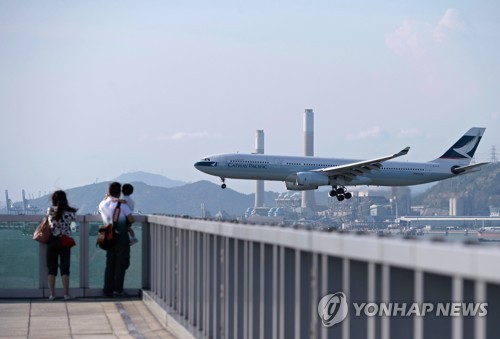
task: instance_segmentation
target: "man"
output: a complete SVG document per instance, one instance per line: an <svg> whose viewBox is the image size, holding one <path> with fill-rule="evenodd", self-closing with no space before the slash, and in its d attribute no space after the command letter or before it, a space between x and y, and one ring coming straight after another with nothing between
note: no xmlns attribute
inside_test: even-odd
<svg viewBox="0 0 500 339"><path fill-rule="evenodd" d="M114 296L124 296L125 294L123 289L125 273L130 264L130 240L128 232L127 220L131 225L134 221L130 208L125 204L121 204L119 217L116 226L116 241L114 246L110 249L106 251L106 263L103 292L105 296L111 297ZM121 190L121 183L114 182L109 185L108 195L99 205L99 209L102 219L105 224L113 223L113 214L120 198Z"/></svg>

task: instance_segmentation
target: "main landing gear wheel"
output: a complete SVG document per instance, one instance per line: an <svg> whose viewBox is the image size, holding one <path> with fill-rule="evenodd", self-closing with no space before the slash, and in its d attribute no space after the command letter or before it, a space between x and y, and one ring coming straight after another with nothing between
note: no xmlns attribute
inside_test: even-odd
<svg viewBox="0 0 500 339"><path fill-rule="evenodd" d="M329 197L335 197L337 195L337 191L336 188L332 188L332 189L333 190L329 191L328 195L329 193Z"/></svg>
<svg viewBox="0 0 500 339"><path fill-rule="evenodd" d="M225 178L221 178L222 183L221 186L222 189L224 189L228 186L225 184Z"/></svg>
<svg viewBox="0 0 500 339"><path fill-rule="evenodd" d="M338 201L343 201L344 199L348 199L352 198L352 193L346 191L346 188L342 186L338 187L336 186L332 186L332 190L328 193L330 197L336 197Z"/></svg>

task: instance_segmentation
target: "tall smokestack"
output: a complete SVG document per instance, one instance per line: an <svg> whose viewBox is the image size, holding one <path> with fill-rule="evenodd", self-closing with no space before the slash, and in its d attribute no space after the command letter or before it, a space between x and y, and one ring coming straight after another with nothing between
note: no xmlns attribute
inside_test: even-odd
<svg viewBox="0 0 500 339"><path fill-rule="evenodd" d="M7 210L10 214L11 204L11 200L9 199L8 190L5 190L5 193L6 201Z"/></svg>
<svg viewBox="0 0 500 339"><path fill-rule="evenodd" d="M263 206L264 194L264 181L262 180L257 180L256 183L255 206L256 207L261 207ZM255 153L258 154L264 154L264 131L262 130L256 130L255 141Z"/></svg>
<svg viewBox="0 0 500 339"><path fill-rule="evenodd" d="M304 120L303 124L304 132L304 155L307 156L314 156L314 113L312 109L306 109L304 115Z"/></svg>
<svg viewBox="0 0 500 339"><path fill-rule="evenodd" d="M314 156L314 113L312 109L305 109L303 126L304 130L304 156ZM302 207L308 207L312 208L315 204L314 191L302 191Z"/></svg>
<svg viewBox="0 0 500 339"><path fill-rule="evenodd" d="M23 188L22 192L23 206L25 212L27 211L28 207L28 201L25 196L25 191Z"/></svg>

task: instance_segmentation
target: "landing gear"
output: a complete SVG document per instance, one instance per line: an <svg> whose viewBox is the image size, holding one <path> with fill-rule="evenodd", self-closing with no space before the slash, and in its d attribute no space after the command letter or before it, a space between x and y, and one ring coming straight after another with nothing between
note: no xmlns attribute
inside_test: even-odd
<svg viewBox="0 0 500 339"><path fill-rule="evenodd" d="M336 197L338 201L343 201L344 199L348 199L352 198L352 193L346 191L346 188L343 186L338 186L340 187L334 186L332 186L332 190L328 193L330 197Z"/></svg>
<svg viewBox="0 0 500 339"><path fill-rule="evenodd" d="M329 197L335 197L337 195L337 191L335 185L330 192L329 190Z"/></svg>
<svg viewBox="0 0 500 339"><path fill-rule="evenodd" d="M221 176L222 185L221 183L221 188L224 189L228 186L225 184L225 178L222 178Z"/></svg>

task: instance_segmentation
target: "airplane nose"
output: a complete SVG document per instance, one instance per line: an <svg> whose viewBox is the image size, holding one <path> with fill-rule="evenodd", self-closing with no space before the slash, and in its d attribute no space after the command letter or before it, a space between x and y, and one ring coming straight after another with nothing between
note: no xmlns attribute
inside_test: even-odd
<svg viewBox="0 0 500 339"><path fill-rule="evenodd" d="M215 161L198 161L194 163L194 167L212 167L217 166L217 162Z"/></svg>
<svg viewBox="0 0 500 339"><path fill-rule="evenodd" d="M208 161L204 160L202 161L198 161L194 163L194 167L195 167L200 170L205 167L215 167L217 166L217 162L213 161Z"/></svg>
<svg viewBox="0 0 500 339"><path fill-rule="evenodd" d="M208 168L206 169L210 168L217 167L217 162L213 161L197 161L199 162L195 162L194 167L198 169L199 170L203 171L203 169Z"/></svg>

